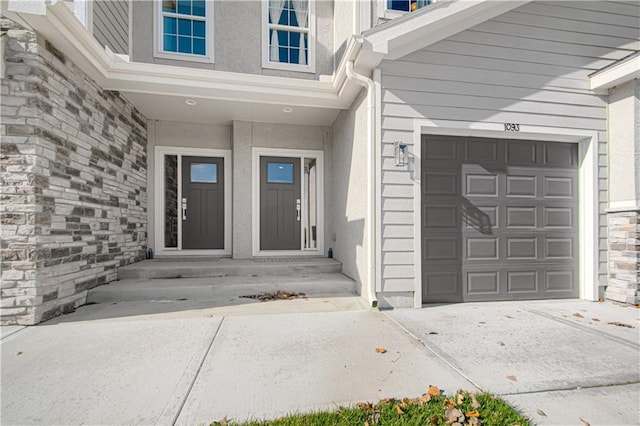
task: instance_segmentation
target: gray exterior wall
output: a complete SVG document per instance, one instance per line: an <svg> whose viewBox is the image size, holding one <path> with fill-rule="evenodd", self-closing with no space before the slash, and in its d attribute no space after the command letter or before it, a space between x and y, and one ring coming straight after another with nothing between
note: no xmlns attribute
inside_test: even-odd
<svg viewBox="0 0 640 426"><path fill-rule="evenodd" d="M103 45L107 46L116 53L125 54L129 54L129 0L96 0L92 2L92 13L93 33L95 38Z"/></svg>
<svg viewBox="0 0 640 426"><path fill-rule="evenodd" d="M51 44L32 33L3 20L2 27L7 28L6 77L2 79L2 104L0 192L2 200L0 207L2 269L1 288L2 324L33 324L71 310L85 302L88 289L116 279L118 267L144 259L146 250L146 119L117 93L102 90Z"/></svg>
<svg viewBox="0 0 640 426"><path fill-rule="evenodd" d="M331 201L331 178L333 171L331 160L332 156L331 133L330 128L318 126L306 126L238 121L234 121L232 126L233 158L233 258L252 258L252 211L258 207L252 205L252 147L309 150L318 150L324 152L324 196L325 202L324 211L317 214L324 214L325 222L325 247L329 248L332 234L331 215L332 208Z"/></svg>
<svg viewBox="0 0 640 426"><path fill-rule="evenodd" d="M332 214L333 234L328 246L333 247L334 257L343 263L343 272L357 282L362 296L367 293L364 287L368 281L367 261L368 241L365 224L367 219L367 122L366 92L364 89L349 109L340 113L333 125L333 172L331 178Z"/></svg>
<svg viewBox="0 0 640 426"><path fill-rule="evenodd" d="M543 3L533 2L394 62L385 62L381 65L382 113L382 288L384 292L413 291L415 280L413 253L413 182L410 171L399 171L393 165L393 141L404 141L414 151L414 119L428 119L437 124L444 121L466 123L520 123L524 125L596 131L599 136L599 159L598 182L600 211L599 282L603 287L606 283L607 236L606 225L607 190L606 97L593 95L589 88L589 75L638 49L638 4L627 3L583 2ZM386 232L389 227L394 227L394 234Z"/></svg>
<svg viewBox="0 0 640 426"><path fill-rule="evenodd" d="M353 19L354 9L353 2L347 1L336 1L334 4L334 45L333 49L334 57L334 64L338 65L346 49L347 44L354 31L353 24Z"/></svg>
<svg viewBox="0 0 640 426"><path fill-rule="evenodd" d="M334 68L334 36L333 31L334 1L316 1L316 73L310 73L285 71L262 68L262 15L261 2L254 0L239 1L223 0L214 2L214 64L159 58L154 57L154 11L153 2L148 0L141 0L132 2L132 35L131 60L138 62L151 63L253 74L306 79L318 79L320 75L332 75Z"/></svg>
<svg viewBox="0 0 640 426"><path fill-rule="evenodd" d="M155 206L155 162L155 148L159 146L231 150L231 125L202 124L192 123L149 120L147 144L148 160L147 181L151 183L148 188L148 206ZM155 240L155 223L156 215L153 208L150 207L147 218L149 225L149 246L157 252L159 248Z"/></svg>

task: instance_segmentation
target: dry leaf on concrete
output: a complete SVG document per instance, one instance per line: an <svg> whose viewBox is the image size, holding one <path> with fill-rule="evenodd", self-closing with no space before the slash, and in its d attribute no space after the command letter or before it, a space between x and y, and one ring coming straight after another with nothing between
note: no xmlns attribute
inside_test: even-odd
<svg viewBox="0 0 640 426"><path fill-rule="evenodd" d="M590 426L590 423L583 418L581 417L579 417L580 422L581 421L583 426Z"/></svg>
<svg viewBox="0 0 640 426"><path fill-rule="evenodd" d="M537 414L541 416L545 416L546 418L546 413L540 409L537 409Z"/></svg>
<svg viewBox="0 0 640 426"><path fill-rule="evenodd" d="M575 317L580 318L584 318L582 314L581 316L581 314L577 312L572 315Z"/></svg>
<svg viewBox="0 0 640 426"><path fill-rule="evenodd" d="M517 380L516 376L512 375L510 375L506 377L508 380L512 381L517 382Z"/></svg>
<svg viewBox="0 0 640 426"><path fill-rule="evenodd" d="M617 326L621 327L630 328L635 328L634 326L629 324L623 323L616 321L611 321L613 322L608 322L608 324Z"/></svg>
<svg viewBox="0 0 640 426"><path fill-rule="evenodd" d="M384 348L376 348L375 351L377 353L385 353L388 351Z"/></svg>

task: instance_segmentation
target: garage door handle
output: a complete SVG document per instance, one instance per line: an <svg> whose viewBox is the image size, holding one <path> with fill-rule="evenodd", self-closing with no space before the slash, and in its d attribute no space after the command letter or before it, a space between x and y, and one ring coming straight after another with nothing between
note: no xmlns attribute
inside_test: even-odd
<svg viewBox="0 0 640 426"><path fill-rule="evenodd" d="M187 208L187 202L186 198L183 198L182 201L182 220L186 220L187 218L186 214Z"/></svg>
<svg viewBox="0 0 640 426"><path fill-rule="evenodd" d="M297 221L300 221L301 219L301 200L299 199L296 200L296 205Z"/></svg>

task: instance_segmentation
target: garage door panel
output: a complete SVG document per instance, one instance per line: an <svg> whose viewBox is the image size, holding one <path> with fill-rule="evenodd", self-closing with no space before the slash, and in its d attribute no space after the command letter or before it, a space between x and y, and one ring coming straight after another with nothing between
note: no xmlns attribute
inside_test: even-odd
<svg viewBox="0 0 640 426"><path fill-rule="evenodd" d="M574 179L570 177L554 176L546 176L542 179L544 183L543 188L543 196L546 198L557 198L572 199L575 194L576 185L574 183Z"/></svg>
<svg viewBox="0 0 640 426"><path fill-rule="evenodd" d="M432 137L428 146L422 151L422 155L425 160L458 160L459 158L458 154L461 143L457 140L450 137L441 137L436 136Z"/></svg>
<svg viewBox="0 0 640 426"><path fill-rule="evenodd" d="M457 261L460 257L460 238L455 235L451 236L434 236L425 239L423 243L423 255L425 260L429 261L438 260L438 261L447 260Z"/></svg>
<svg viewBox="0 0 640 426"><path fill-rule="evenodd" d="M537 143L533 142L517 142L513 143L506 143L506 148L505 163L517 165L536 165L538 160L537 149Z"/></svg>
<svg viewBox="0 0 640 426"><path fill-rule="evenodd" d="M577 145L527 141L508 141L472 138L460 138L448 152L452 155L455 149L457 163L429 161L429 170L422 169L426 177L446 175L456 179L458 195L443 195L444 182L423 193L423 297L425 302L455 301L515 300L577 297L577 255L578 251L577 216ZM423 146L430 144L427 136L423 141ZM447 150L440 145L439 152Z"/></svg>
<svg viewBox="0 0 640 426"><path fill-rule="evenodd" d="M431 171L427 170L423 175L422 188L423 186L423 195L427 196L434 195L446 195L455 196L459 195L459 173L456 171Z"/></svg>
<svg viewBox="0 0 640 426"><path fill-rule="evenodd" d="M498 197L498 176L496 175L478 174L466 173L464 177L465 187L462 194L466 197Z"/></svg>
<svg viewBox="0 0 640 426"><path fill-rule="evenodd" d="M529 175L510 175L506 177L506 197L515 197L536 198L538 195L538 190L537 177Z"/></svg>
<svg viewBox="0 0 640 426"><path fill-rule="evenodd" d="M468 142L464 144L465 150L464 161L468 163L482 163L486 162L495 163L499 161L499 151L502 146L499 140L484 140L473 143Z"/></svg>

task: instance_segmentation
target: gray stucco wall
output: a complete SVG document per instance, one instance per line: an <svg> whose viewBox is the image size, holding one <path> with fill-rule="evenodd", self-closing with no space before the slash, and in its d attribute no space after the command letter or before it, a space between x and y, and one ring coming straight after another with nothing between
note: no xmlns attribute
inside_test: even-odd
<svg viewBox="0 0 640 426"><path fill-rule="evenodd" d="M3 20L2 27L7 30L6 77L2 79L2 123L0 127L2 158L0 178L0 221L2 233L1 323L33 324L74 309L86 301L87 290L117 278L118 267L144 259L146 251L146 208L146 119L118 93L103 90L49 42L29 31Z"/></svg>
<svg viewBox="0 0 640 426"><path fill-rule="evenodd" d="M448 127L455 123L465 126L477 123L519 123L524 126L595 131L598 135L599 266L599 281L601 286L606 285L606 247L607 169L606 98L594 95L589 88L589 75L639 48L637 22L639 4L599 2L567 2L555 4L533 2L393 62L385 62L381 65L382 101L382 194L383 260L389 254L404 255L404 264L397 264L384 260L382 267L383 292L412 291L416 282L413 260L413 180L409 171L398 171L393 165L393 141L403 141L414 152L414 119L427 119L437 126ZM388 193L405 194L392 204ZM384 229L394 225L395 235L385 234Z"/></svg>
<svg viewBox="0 0 640 426"><path fill-rule="evenodd" d="M148 161L147 180L151 183L155 182L155 147L162 146L184 148L199 148L227 150L231 149L231 125L225 125L203 124L149 120L148 125L148 134L147 143ZM154 207L151 207L148 212L149 234L149 246L156 251L159 249L155 237L155 229L156 213ZM151 184L148 188L148 202L149 206L155 206L155 185Z"/></svg>
<svg viewBox="0 0 640 426"><path fill-rule="evenodd" d="M318 79L320 75L332 75L334 67L334 36L333 29L334 1L316 1L316 73L294 72L262 68L262 15L261 2L254 0L233 1L225 0L214 2L214 64L158 58L154 57L153 44L154 37L153 20L154 11L153 2L146 0L139 0L132 3L132 38L131 55L132 61L245 73L306 79Z"/></svg>
<svg viewBox="0 0 640 426"><path fill-rule="evenodd" d="M129 0L101 0L92 2L92 11L93 33L95 38L103 45L107 46L116 53L125 54L129 54Z"/></svg>
<svg viewBox="0 0 640 426"><path fill-rule="evenodd" d="M628 207L638 205L640 190L638 186L638 157L640 153L638 152L640 136L638 132L638 117L637 79L612 89L609 91L608 107L609 118L608 122L609 142L608 146L609 162L609 200L612 207L623 204Z"/></svg>
<svg viewBox="0 0 640 426"><path fill-rule="evenodd" d="M361 296L367 294L365 288L368 278L367 262L368 240L366 233L367 207L367 126L368 121L367 116L366 91L363 90L348 110L340 113L333 125L333 172L331 178L332 209L331 213L335 239L332 243L335 258L343 263L343 273L355 280L358 284Z"/></svg>

